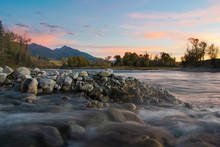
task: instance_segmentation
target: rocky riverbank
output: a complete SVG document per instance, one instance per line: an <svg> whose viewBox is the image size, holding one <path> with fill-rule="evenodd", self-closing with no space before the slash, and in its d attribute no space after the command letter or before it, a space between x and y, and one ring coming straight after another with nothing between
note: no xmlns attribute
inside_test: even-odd
<svg viewBox="0 0 220 147"><path fill-rule="evenodd" d="M127 102L138 104L159 104L163 103L178 104L184 104L173 96L169 94L166 90L160 89L156 89L151 86L141 82L138 80L132 77L117 76L113 74L113 70L110 69L104 70L98 73L94 74L83 71L79 73L77 72L72 72L72 70L68 70L60 72L58 71L49 72L43 71L37 68L33 69L29 69L25 67L16 68L14 72L10 67L6 67L0 70L0 84L4 87L9 87L21 92L34 94L39 95L57 93L66 93L83 92L89 99L96 100L103 103L115 102L120 103L129 103Z"/></svg>
<svg viewBox="0 0 220 147"><path fill-rule="evenodd" d="M33 69L23 67L12 70L10 67L0 68L0 142L1 146L6 147L16 146L21 147L43 147L85 147L104 147L123 146L130 147L137 146L149 147L200 146L219 146L220 125L216 122L219 118L219 114L203 110L190 109L191 105L180 101L163 89L157 89L134 78L118 76L114 75L113 71L109 69L96 73L89 73L85 71L79 73L68 70L66 71L44 71L37 68Z"/></svg>

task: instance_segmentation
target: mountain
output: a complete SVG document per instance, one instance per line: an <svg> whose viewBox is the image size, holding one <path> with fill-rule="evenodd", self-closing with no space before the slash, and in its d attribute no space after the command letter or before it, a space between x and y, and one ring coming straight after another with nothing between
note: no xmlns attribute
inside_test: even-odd
<svg viewBox="0 0 220 147"><path fill-rule="evenodd" d="M65 57L76 56L82 56L87 59L90 60L95 60L97 59L93 56L87 53L79 51L79 50L71 48L67 46L63 46L62 48L58 48L54 50L54 53L59 56L59 58Z"/></svg>
<svg viewBox="0 0 220 147"><path fill-rule="evenodd" d="M54 51L49 48L33 43L29 45L28 48L29 54L32 56L38 56L45 57L51 59L57 59L58 57L54 52Z"/></svg>
<svg viewBox="0 0 220 147"><path fill-rule="evenodd" d="M58 48L54 50L51 49L34 43L33 43L28 46L29 55L30 54L32 56L37 56L46 57L46 58L59 60L60 59L63 57L67 58L71 56L82 56L87 59L89 60L93 60L93 62L97 58L87 53L80 51L76 49L71 48L67 46L63 46L62 48Z"/></svg>

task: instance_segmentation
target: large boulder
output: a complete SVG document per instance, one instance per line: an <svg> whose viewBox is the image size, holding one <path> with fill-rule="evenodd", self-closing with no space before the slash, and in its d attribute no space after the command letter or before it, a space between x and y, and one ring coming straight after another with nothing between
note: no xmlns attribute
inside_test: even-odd
<svg viewBox="0 0 220 147"><path fill-rule="evenodd" d="M0 84L4 83L7 77L7 74L5 73L0 73Z"/></svg>
<svg viewBox="0 0 220 147"><path fill-rule="evenodd" d="M133 122L139 123L143 125L146 123L135 113L127 110L121 109L112 108L107 111L107 112L111 121L122 122L131 121L135 121Z"/></svg>
<svg viewBox="0 0 220 147"><path fill-rule="evenodd" d="M44 78L45 79L40 79L39 82L39 87L43 89L44 91L44 93L52 93L55 85L57 83L55 81L50 79Z"/></svg>
<svg viewBox="0 0 220 147"><path fill-rule="evenodd" d="M152 127L147 125L143 125L138 123L132 122L115 122L111 123L108 123L104 125L99 129L96 132L87 142L86 140L85 146L96 147L102 147L103 145L106 147L113 147L117 146L124 147L174 147L175 145L175 138L168 132L167 131L160 128Z"/></svg>
<svg viewBox="0 0 220 147"><path fill-rule="evenodd" d="M26 75L30 75L30 73L31 73L29 69L25 67L20 67L15 70L16 75L21 75L19 74Z"/></svg>
<svg viewBox="0 0 220 147"><path fill-rule="evenodd" d="M19 126L14 125L8 129L10 130L8 131L0 132L0 142L1 146L8 147L42 147L40 146L47 147L60 147L64 146L64 141L62 136L57 128L50 126L30 125L17 125Z"/></svg>
<svg viewBox="0 0 220 147"><path fill-rule="evenodd" d="M37 94L38 92L38 81L34 78L29 78L31 79L27 79L22 83L21 87L21 91L23 92Z"/></svg>
<svg viewBox="0 0 220 147"><path fill-rule="evenodd" d="M8 66L5 66L3 72L9 74L11 74L14 70Z"/></svg>

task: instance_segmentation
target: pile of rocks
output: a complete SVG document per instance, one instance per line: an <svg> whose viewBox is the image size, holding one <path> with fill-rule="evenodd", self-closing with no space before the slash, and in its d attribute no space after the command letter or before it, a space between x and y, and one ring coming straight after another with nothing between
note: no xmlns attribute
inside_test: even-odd
<svg viewBox="0 0 220 147"><path fill-rule="evenodd" d="M137 104L155 104L164 103L181 104L182 102L178 100L173 96L169 94L166 90L154 88L132 77L116 76L111 69L104 70L100 72L95 74L84 71L80 72L73 72L72 70L47 72L39 69L40 68L30 69L24 67L20 67L14 70L7 66L4 68L0 68L0 86L9 86L26 93L32 93L37 95L44 94L48 94L60 92L84 92L89 98L103 102L116 102L120 103L131 102Z"/></svg>

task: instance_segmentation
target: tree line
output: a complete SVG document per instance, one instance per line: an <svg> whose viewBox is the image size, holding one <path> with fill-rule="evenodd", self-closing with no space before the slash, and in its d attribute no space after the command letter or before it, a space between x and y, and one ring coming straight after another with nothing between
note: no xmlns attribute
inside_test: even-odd
<svg viewBox="0 0 220 147"><path fill-rule="evenodd" d="M24 37L26 36L19 35L11 31L4 28L2 23L0 20L0 65L20 66L29 66L48 67L52 67L56 66L48 61L50 60L40 57L31 57L28 52L28 44L31 40L31 39Z"/></svg>
<svg viewBox="0 0 220 147"><path fill-rule="evenodd" d="M123 55L125 56L116 55L112 58L115 60L111 61L112 57L108 56L104 59L97 59L96 61L92 61L88 60L83 57L70 57L66 59L62 59L64 60L63 65L66 65L63 67L90 67L94 66L99 67L123 66L134 67L170 67L181 66L185 67L192 66L196 67L197 66L207 66L218 67L218 62L217 57L219 50L219 48L214 44L210 44L210 46L207 42L203 41L198 40L200 39L194 38L189 38L188 40L189 44L186 51L184 55L181 59L181 62L177 62L175 57L173 57L169 54L170 53L162 52L154 57L147 53L143 54L138 54L134 52L127 52Z"/></svg>
<svg viewBox="0 0 220 147"><path fill-rule="evenodd" d="M170 54L163 52L153 58L147 53L138 55L137 53L126 52L122 58L120 55L118 55L114 56L115 61L113 65L116 66L128 66L145 67L159 66L164 67L162 66L171 67L176 66L176 59L172 57L171 56Z"/></svg>
<svg viewBox="0 0 220 147"><path fill-rule="evenodd" d="M181 58L183 67L184 66L195 66L212 65L213 67L217 67L217 58L219 50L219 47L218 47L214 44L213 43L209 45L207 42L203 41L201 41L197 38L189 38L189 45L187 48L187 50L183 57ZM205 58L208 58L208 60L205 60Z"/></svg>

